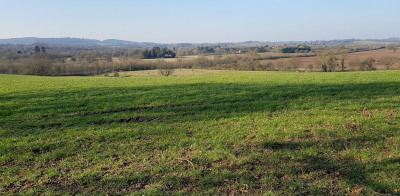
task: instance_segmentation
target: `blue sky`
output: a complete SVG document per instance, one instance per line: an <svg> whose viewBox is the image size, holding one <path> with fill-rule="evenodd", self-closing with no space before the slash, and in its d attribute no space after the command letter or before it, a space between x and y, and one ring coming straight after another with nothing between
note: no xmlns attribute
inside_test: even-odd
<svg viewBox="0 0 400 196"><path fill-rule="evenodd" d="M88 38L104 40L109 38L144 42L144 41L164 43L191 42L238 42L251 40L258 41L299 41L356 38L379 38L400 37L400 0L240 0L116 0L0 0L0 38L31 37L65 37Z"/></svg>

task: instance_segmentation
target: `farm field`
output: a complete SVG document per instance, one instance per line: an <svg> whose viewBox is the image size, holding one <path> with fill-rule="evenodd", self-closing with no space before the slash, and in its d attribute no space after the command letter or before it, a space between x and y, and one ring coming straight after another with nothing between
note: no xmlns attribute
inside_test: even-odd
<svg viewBox="0 0 400 196"><path fill-rule="evenodd" d="M260 64L265 66L270 63L274 64L275 69L281 70L279 63L288 62L295 58L297 59L296 63L299 63L298 71L322 71L320 63L316 64L319 57L314 52L306 53L291 53L269 52L264 53L257 53L257 59L259 59ZM351 70L356 71L360 68L350 65L351 61L361 61L369 58L375 59L374 66L378 70L385 70L388 68L381 61L382 58L389 57L397 58L396 62L391 65L390 68L392 70L400 70L400 52L398 51L394 52L388 49L379 49L375 50L365 51L360 52L348 53L345 56L345 70ZM162 59L162 61L170 62L171 63L178 62L178 59L182 61L181 64L193 64L197 58L202 57L201 55L196 55L192 56L185 56L178 58L170 58ZM205 56L207 59L214 60L217 58L227 59L233 57L246 58L247 53L243 54L235 54L213 55L209 55ZM161 59L144 59L143 62L151 62L155 63ZM339 58L337 63L340 64L340 60ZM312 68L309 66L312 65Z"/></svg>
<svg viewBox="0 0 400 196"><path fill-rule="evenodd" d="M181 70L173 77L161 77L150 71L121 73L121 77L47 77L12 75L0 75L0 194L52 195L67 194L131 194L135 195L192 194L301 195L306 194L319 195L368 194L400 194L400 71L309 73L194 70Z"/></svg>
<svg viewBox="0 0 400 196"><path fill-rule="evenodd" d="M360 52L356 52L347 54L345 60L345 65L346 67L350 67L349 63L353 60L358 59L362 60L370 57L378 61L379 61L380 58L385 57L393 57L400 58L400 52L398 51L394 53L393 51L386 49L378 49L380 50L375 50ZM304 68L308 65L314 65L318 57L314 56L315 57L298 57L301 61L301 63ZM264 65L269 63L273 63L275 64L281 61L287 61L290 59L286 58L280 58L282 59L268 60L262 60L260 63ZM378 70L384 70L387 68L379 62L378 63L377 61L376 66ZM391 68L396 70L400 69L400 62L396 62ZM320 69L320 67L316 67L313 69Z"/></svg>

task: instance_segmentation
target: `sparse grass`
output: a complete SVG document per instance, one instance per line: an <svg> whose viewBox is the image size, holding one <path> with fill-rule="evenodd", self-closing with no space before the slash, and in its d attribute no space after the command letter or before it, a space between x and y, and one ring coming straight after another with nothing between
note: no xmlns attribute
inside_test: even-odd
<svg viewBox="0 0 400 196"><path fill-rule="evenodd" d="M146 195L169 194L260 194L272 195L379 194L399 194L400 186L400 71L370 72L327 73L242 72L238 71L204 71L205 74L169 77L45 77L0 75L0 194L121 194Z"/></svg>

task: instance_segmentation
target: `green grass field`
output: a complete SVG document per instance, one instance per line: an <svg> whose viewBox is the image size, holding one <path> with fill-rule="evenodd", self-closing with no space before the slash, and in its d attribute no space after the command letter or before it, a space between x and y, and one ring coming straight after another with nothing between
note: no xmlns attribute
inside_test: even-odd
<svg viewBox="0 0 400 196"><path fill-rule="evenodd" d="M327 73L240 72L236 71L207 71L191 76L159 77L152 76L108 78L102 77L48 77L0 75L0 194L105 194L159 195L164 194L254 194L258 195L349 194L400 194L400 71Z"/></svg>

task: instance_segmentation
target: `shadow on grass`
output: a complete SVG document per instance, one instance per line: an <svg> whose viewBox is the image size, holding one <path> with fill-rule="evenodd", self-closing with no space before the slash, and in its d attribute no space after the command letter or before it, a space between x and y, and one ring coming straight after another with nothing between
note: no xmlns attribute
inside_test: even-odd
<svg viewBox="0 0 400 196"><path fill-rule="evenodd" d="M400 101L396 102L376 99L398 96L400 92L399 83L381 83L334 85L317 85L313 84L295 85L278 85L206 83L198 83L194 84L182 84L163 86L153 86L125 88L95 88L82 91L44 91L31 94L27 92L21 95L10 95L0 97L6 104L1 107L1 127L5 128L9 127L13 129L52 128L67 127L93 124L97 125L114 123L175 121L210 120L248 115L255 112L274 112L293 109L305 110L310 109L325 109L330 107L348 105L362 108L366 106L392 108L400 105ZM372 99L380 102L374 105L369 103ZM136 121L133 119L147 119Z"/></svg>
<svg viewBox="0 0 400 196"><path fill-rule="evenodd" d="M334 85L320 85L314 84L292 85L202 83L159 86L152 86L117 88L94 88L81 91L49 91L1 96L0 100L5 104L1 106L1 114L0 126L3 130L0 134L1 138L10 138L58 131L62 132L63 128L72 127L84 128L88 125L101 127L105 125L135 123L145 123L152 126L162 123L208 121L223 118L241 117L250 115L258 112L277 113L283 110L307 110L311 109L322 110L340 110L344 107L362 112L362 108L390 109L398 108L400 102L389 99L400 95L400 83L381 83ZM373 192L392 193L390 185L369 177L381 170L391 172L384 168L390 165L399 165L399 158L386 159L372 163L367 163L351 158L347 159L342 157L339 153L348 150L349 146L366 147L371 144L384 141L386 136L392 136L393 132L386 131L378 135L362 135L357 137L318 141L264 141L255 150L270 150L280 158L272 159L266 155L252 159L233 168L242 172L233 171L225 176L217 175L207 168L207 164L201 165L202 169L196 178L180 182L183 186L200 187L204 186L213 187L222 187L228 185L224 178L231 178L236 183L242 183L247 180L254 189L263 189L259 185L267 170L273 171L276 185L268 188L280 191L295 186L293 181L284 177L289 174L296 177L303 173L309 174L321 172L322 177L316 176L317 180L327 176L337 182L343 180L352 185L364 185ZM104 182L112 187L104 190L119 189L125 189L134 186L138 186L137 190L143 190L147 183L156 182L162 178L145 175L133 178L128 176L106 177L96 176L92 178L78 180L78 186L84 187L92 183L97 186ZM329 194L329 190L310 192L308 187L312 180L300 182L302 187L297 187L301 194ZM171 184L170 189L164 188L167 193L178 191L181 186L172 183L179 183L180 177L170 179L161 179ZM35 154L45 154L57 147L52 146L32 149ZM296 157L292 160L279 157L280 152L289 152ZM309 150L318 150L319 153L309 155L300 153ZM167 131L152 130L152 134L164 135ZM87 138L82 138L82 144L88 144ZM63 189L60 185L54 184L55 189ZM92 143L101 143L92 138ZM64 142L63 146L69 146L68 142ZM12 145L8 151L13 152ZM153 141L148 142L154 146ZM332 186L326 186L332 188L339 188Z"/></svg>
<svg viewBox="0 0 400 196"><path fill-rule="evenodd" d="M289 188L289 180L281 176L296 176L295 180L300 180L299 176L306 174L315 174L311 182L316 182L321 179L321 175L325 176L332 180L331 185L310 193L311 187L307 187L311 181L300 182L304 186L298 189L304 194L330 194L331 190L336 189L336 193L341 190L339 186L340 181L345 181L348 186L353 186L343 194L356 193L349 190L365 187L359 190L363 193L376 194L393 194L396 187L388 183L381 179L374 179L374 174L376 178L383 177L378 173L382 171L384 176L394 176L399 175L397 169L400 165L400 158L386 158L380 161L364 162L361 158L353 157L344 158L340 153L348 150L352 147L344 147L343 144L353 145L358 147L373 143L384 141L384 137L380 135L375 137L372 136L368 137L363 136L331 141L325 140L315 142L309 141L299 142L287 141L283 142L271 141L266 141L261 144L262 148L271 150L275 152L290 153L292 158L282 159L273 159L267 158L250 161L245 164L263 168L273 168L275 175L279 177L275 179L279 185L278 187L285 189L284 187ZM310 149L318 152L310 155L302 153L302 151L309 151ZM392 133L385 133L388 135L394 134ZM394 169L387 169L388 167Z"/></svg>

